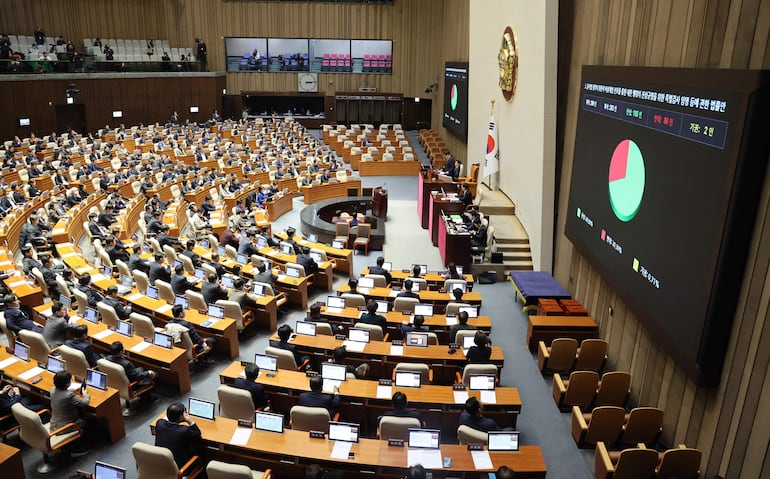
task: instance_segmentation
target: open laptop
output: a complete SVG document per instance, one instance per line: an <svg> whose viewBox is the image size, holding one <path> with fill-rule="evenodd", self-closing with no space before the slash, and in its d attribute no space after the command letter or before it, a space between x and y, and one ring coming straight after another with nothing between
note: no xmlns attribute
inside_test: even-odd
<svg viewBox="0 0 770 479"><path fill-rule="evenodd" d="M158 293L158 289L156 287L148 285L145 294L148 297L152 299L158 299L159 295Z"/></svg>
<svg viewBox="0 0 770 479"><path fill-rule="evenodd" d="M344 242L337 240L333 240L332 243L332 247L336 249L343 249L344 247Z"/></svg>
<svg viewBox="0 0 770 479"><path fill-rule="evenodd" d="M281 433L283 432L284 418L283 414L269 413L256 410L254 427L258 430Z"/></svg>
<svg viewBox="0 0 770 479"><path fill-rule="evenodd" d="M14 356L21 360L25 361L29 361L29 350L30 350L29 346L22 343L18 340L14 344L14 350L13 352Z"/></svg>
<svg viewBox="0 0 770 479"><path fill-rule="evenodd" d="M126 295L132 291L132 278L129 276L121 275L121 279L120 284L116 287L118 287L118 295Z"/></svg>
<svg viewBox="0 0 770 479"><path fill-rule="evenodd" d="M285 244L281 246L281 250L283 254L288 255L293 255L294 253L293 248L291 245Z"/></svg>
<svg viewBox="0 0 770 479"><path fill-rule="evenodd" d="M71 308L71 301L69 297L63 294L59 294L59 302L68 310L72 309Z"/></svg>
<svg viewBox="0 0 770 479"><path fill-rule="evenodd" d="M86 374L86 378L85 382L87 386L93 387L106 392L107 386L107 374L93 369L87 369Z"/></svg>
<svg viewBox="0 0 770 479"><path fill-rule="evenodd" d="M309 255L316 263L320 263L323 262L323 259L321 254L317 252L310 252Z"/></svg>
<svg viewBox="0 0 770 479"><path fill-rule="evenodd" d="M323 381L323 392L333 392L335 385L339 387L346 379L347 369L345 365L324 362L321 365L321 374Z"/></svg>
<svg viewBox="0 0 770 479"><path fill-rule="evenodd" d="M121 467L108 464L100 461L96 461L95 464L93 479L126 479L126 469Z"/></svg>
<svg viewBox="0 0 770 479"><path fill-rule="evenodd" d="M236 262L240 264L245 265L249 262L249 258L244 254L238 254L236 257Z"/></svg>
<svg viewBox="0 0 770 479"><path fill-rule="evenodd" d="M435 449L439 449L440 439L440 430L424 429L409 429L408 434L408 448Z"/></svg>
<svg viewBox="0 0 770 479"><path fill-rule="evenodd" d="M113 268L107 265L103 265L105 266L102 266L101 273L108 278L111 278L112 276Z"/></svg>
<svg viewBox="0 0 770 479"><path fill-rule="evenodd" d="M374 286L374 279L369 277L360 277L358 281L358 287L361 288L373 288Z"/></svg>
<svg viewBox="0 0 770 479"><path fill-rule="evenodd" d="M519 451L519 431L490 431L488 434L488 451Z"/></svg>
<svg viewBox="0 0 770 479"><path fill-rule="evenodd" d="M265 289L265 285L256 283L255 282L252 286L252 293L258 296L264 296L266 292Z"/></svg>
<svg viewBox="0 0 770 479"><path fill-rule="evenodd" d="M208 420L214 420L215 403L191 397L189 401L188 413L192 416Z"/></svg>
<svg viewBox="0 0 770 479"><path fill-rule="evenodd" d="M446 292L449 293L452 298L454 298L453 291L454 293L454 289L458 289L462 290L463 294L465 294L467 289L467 283L459 283L455 284L451 284L449 287L452 289Z"/></svg>
<svg viewBox="0 0 770 479"><path fill-rule="evenodd" d="M204 238L199 240L199 245L204 249L210 249L210 244L208 239Z"/></svg>
<svg viewBox="0 0 770 479"><path fill-rule="evenodd" d="M433 316L433 304L425 304L419 303L414 306L414 315L421 315L425 317L429 317Z"/></svg>
<svg viewBox="0 0 770 479"><path fill-rule="evenodd" d="M65 370L66 366L66 362L60 358L50 355L48 357L47 367L48 371L54 374L61 371Z"/></svg>
<svg viewBox="0 0 770 479"><path fill-rule="evenodd" d="M475 341L474 343L475 337L473 336L464 336L463 338L463 342L462 347L464 354L467 354L467 352L469 348L475 345Z"/></svg>
<svg viewBox="0 0 770 479"><path fill-rule="evenodd" d="M116 332L120 334L128 337L132 337L132 325L131 321L118 320L116 324Z"/></svg>
<svg viewBox="0 0 770 479"><path fill-rule="evenodd" d="M404 345L412 347L428 347L428 333L410 332L405 335Z"/></svg>
<svg viewBox="0 0 770 479"><path fill-rule="evenodd" d="M223 275L221 279L221 280L223 287L230 289L234 288L234 281L232 277L228 275Z"/></svg>
<svg viewBox="0 0 770 479"><path fill-rule="evenodd" d="M161 332L155 332L154 334L153 343L157 346L163 347L169 349L173 348L173 340L172 336Z"/></svg>
<svg viewBox="0 0 770 479"><path fill-rule="evenodd" d="M345 298L338 296L327 296L327 310L337 311L338 312L342 310L345 306Z"/></svg>
<svg viewBox="0 0 770 479"><path fill-rule="evenodd" d="M175 298L174 305L181 305L185 310L189 309L189 300L187 297L179 295L175 295Z"/></svg>
<svg viewBox="0 0 770 479"><path fill-rule="evenodd" d="M266 238L260 235L260 236L257 237L257 243L258 247L262 248L268 246Z"/></svg>
<svg viewBox="0 0 770 479"><path fill-rule="evenodd" d="M395 383L396 387L404 387L417 388L421 387L421 373L412 371L395 371Z"/></svg>
<svg viewBox="0 0 770 479"><path fill-rule="evenodd" d="M224 308L221 306L213 304L208 304L208 316L212 318L219 319L224 319Z"/></svg>
<svg viewBox="0 0 770 479"><path fill-rule="evenodd" d="M296 321L295 326L295 330L297 334L308 336L316 336L316 324L312 322L308 321Z"/></svg>
<svg viewBox="0 0 770 479"><path fill-rule="evenodd" d="M334 441L338 441L351 442L355 443L359 442L360 425L352 423L347 423L331 421L329 423L329 432L328 439Z"/></svg>
<svg viewBox="0 0 770 479"><path fill-rule="evenodd" d="M348 340L352 341L364 343L368 343L370 340L370 332L368 329L350 328L348 332Z"/></svg>
<svg viewBox="0 0 770 479"><path fill-rule="evenodd" d="M195 278L199 279L200 280L205 280L207 276L205 271L201 268L196 268L195 271L195 275L194 273Z"/></svg>
<svg viewBox="0 0 770 479"><path fill-rule="evenodd" d="M494 390L496 385L496 375L474 374L469 375L469 390L487 391Z"/></svg>
<svg viewBox="0 0 770 479"><path fill-rule="evenodd" d="M456 265L455 268L458 275L462 276L463 274L463 266L461 265Z"/></svg>
<svg viewBox="0 0 770 479"><path fill-rule="evenodd" d="M227 257L227 253L226 249L222 246L218 246L217 248L217 252L221 260Z"/></svg>
<svg viewBox="0 0 770 479"><path fill-rule="evenodd" d="M177 269L175 268L178 266L183 266L181 260L177 259L175 259L172 266L171 270L173 271Z"/></svg>
<svg viewBox="0 0 770 479"><path fill-rule="evenodd" d="M307 241L314 243L316 243L318 242L318 238L316 234L308 234L307 237Z"/></svg>
<svg viewBox="0 0 770 479"><path fill-rule="evenodd" d="M301 277L300 270L294 267L287 266L286 269L286 274L288 277L295 278L299 278Z"/></svg>
<svg viewBox="0 0 770 479"><path fill-rule="evenodd" d="M376 312L379 313L387 313L388 311L388 302L386 301L380 300L376 300L377 308Z"/></svg>
<svg viewBox="0 0 770 479"><path fill-rule="evenodd" d="M478 316L478 307L470 306L463 306L458 308L458 312L463 312L463 311L467 312L469 318L477 318Z"/></svg>
<svg viewBox="0 0 770 479"><path fill-rule="evenodd" d="M84 319L89 322L96 324L98 321L98 312L97 310L93 308L87 307L85 312Z"/></svg>
<svg viewBox="0 0 770 479"><path fill-rule="evenodd" d="M262 370L276 372L278 368L277 366L278 358L277 356L256 353L254 363Z"/></svg>

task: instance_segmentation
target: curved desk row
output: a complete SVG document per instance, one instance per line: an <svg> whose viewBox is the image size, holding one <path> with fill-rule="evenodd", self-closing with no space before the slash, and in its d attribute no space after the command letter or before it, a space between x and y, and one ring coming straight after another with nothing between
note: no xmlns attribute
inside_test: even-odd
<svg viewBox="0 0 770 479"><path fill-rule="evenodd" d="M304 197L304 203L308 205L325 199L345 197L349 196L349 191L355 190L355 196L359 196L361 192L361 180L350 180L333 183L327 183L322 185L312 186L305 186L301 187L301 191Z"/></svg>
<svg viewBox="0 0 770 479"><path fill-rule="evenodd" d="M418 292L420 303L428 303L434 305L434 313L442 313L449 302L455 302L454 296L450 293L446 292L423 290ZM392 301L398 296L399 292L391 288L380 287L368 288L362 288L358 287L356 292L362 295L367 299ZM481 307L482 301L481 293L474 291L466 291L461 298L462 302ZM338 294L349 293L350 289L349 285L345 284L338 289Z"/></svg>
<svg viewBox="0 0 770 479"><path fill-rule="evenodd" d="M336 236L336 225L331 222L337 211L353 214L367 209L371 207L372 198L364 196L346 196L342 193L339 197L318 201L303 208L300 213L301 227L303 235L315 234L320 242L330 244ZM385 239L385 223L383 219L376 218L372 224L370 239L369 250L382 250ZM349 228L348 245L352 245L357 233L355 226Z"/></svg>

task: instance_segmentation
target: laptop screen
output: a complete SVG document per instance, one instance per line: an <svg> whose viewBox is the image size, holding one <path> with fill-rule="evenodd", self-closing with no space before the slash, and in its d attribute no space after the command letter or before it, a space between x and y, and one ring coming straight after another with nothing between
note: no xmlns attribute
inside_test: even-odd
<svg viewBox="0 0 770 479"><path fill-rule="evenodd" d="M59 302L67 308L68 310L71 309L71 302L70 298L63 294L60 294L59 298Z"/></svg>
<svg viewBox="0 0 770 479"><path fill-rule="evenodd" d="M28 361L29 357L29 346L26 345L17 340L14 345L14 356L24 361Z"/></svg>
<svg viewBox="0 0 770 479"><path fill-rule="evenodd" d="M359 433L360 427L358 424L337 422L331 421L329 424L329 440L351 442L359 442Z"/></svg>
<svg viewBox="0 0 770 479"><path fill-rule="evenodd" d="M86 384L89 386L94 387L103 391L107 389L107 377L106 373L99 372L93 369L88 369L86 372Z"/></svg>
<svg viewBox="0 0 770 479"><path fill-rule="evenodd" d="M388 311L388 302L379 300L375 302L377 303L377 308L376 312L381 313L387 313Z"/></svg>
<svg viewBox="0 0 770 479"><path fill-rule="evenodd" d="M398 387L410 387L417 388L421 387L421 376L422 376L419 372L405 371L396 371L395 376L395 385Z"/></svg>
<svg viewBox="0 0 770 479"><path fill-rule="evenodd" d="M155 345L169 349L171 349L173 345L173 341L172 336L164 333L159 332L155 332L153 342Z"/></svg>
<svg viewBox="0 0 770 479"><path fill-rule="evenodd" d="M408 433L408 447L413 448L418 448L439 449L440 430L422 429L410 429Z"/></svg>
<svg viewBox="0 0 770 479"><path fill-rule="evenodd" d="M374 286L374 279L369 277L360 277L358 281L358 286L362 288L373 288Z"/></svg>
<svg viewBox="0 0 770 479"><path fill-rule="evenodd" d="M286 272L287 276L294 278L299 278L300 276L300 270L296 268L292 267L286 267Z"/></svg>
<svg viewBox="0 0 770 479"><path fill-rule="evenodd" d="M464 349L468 349L473 346L475 345L475 336L463 336L463 343L462 348Z"/></svg>
<svg viewBox="0 0 770 479"><path fill-rule="evenodd" d="M199 242L200 246L204 249L210 249L210 244L208 239L204 238L202 239L200 239Z"/></svg>
<svg viewBox="0 0 770 479"><path fill-rule="evenodd" d="M267 242L266 238L262 236L258 236L257 239L257 243L260 248L267 246Z"/></svg>
<svg viewBox="0 0 770 479"><path fill-rule="evenodd" d="M519 451L519 432L515 431L514 432L506 431L490 431L488 434L488 451Z"/></svg>
<svg viewBox="0 0 770 479"><path fill-rule="evenodd" d="M195 273L194 275L197 279L204 280L206 279L206 272L201 268L197 268L195 269Z"/></svg>
<svg viewBox="0 0 770 479"><path fill-rule="evenodd" d="M225 258L227 255L226 249L222 246L218 246L217 248L217 252L220 258Z"/></svg>
<svg viewBox="0 0 770 479"><path fill-rule="evenodd" d="M213 304L208 304L208 315L211 317L218 319L224 319L224 308L221 306Z"/></svg>
<svg viewBox="0 0 770 479"><path fill-rule="evenodd" d="M258 411L255 414L255 429L273 432L282 433L283 431L284 416L281 414L269 413Z"/></svg>
<svg viewBox="0 0 770 479"><path fill-rule="evenodd" d="M236 258L236 262L240 264L245 265L248 263L248 257L244 254L238 254Z"/></svg>
<svg viewBox="0 0 770 479"><path fill-rule="evenodd" d="M102 269L102 274L108 277L111 277L112 275L112 268L109 266L103 266Z"/></svg>
<svg viewBox="0 0 770 479"><path fill-rule="evenodd" d="M323 379L328 379L340 381L345 381L347 369L345 365L341 365L332 363L325 363L327 362L321 364L321 375Z"/></svg>
<svg viewBox="0 0 770 479"><path fill-rule="evenodd" d="M116 466L108 464L98 461L96 461L95 466L93 479L126 479L126 469Z"/></svg>
<svg viewBox="0 0 770 479"><path fill-rule="evenodd" d="M85 313L84 319L92 323L96 324L98 321L98 311L95 309L88 307L87 306Z"/></svg>
<svg viewBox="0 0 770 479"><path fill-rule="evenodd" d="M177 259L175 259L172 267L172 271L175 270L178 265L181 266L182 266L182 264L181 260Z"/></svg>
<svg viewBox="0 0 770 479"><path fill-rule="evenodd" d="M469 378L469 390L495 390L496 375L481 375L471 374Z"/></svg>
<svg viewBox="0 0 770 479"><path fill-rule="evenodd" d="M129 321L118 320L116 324L116 330L118 333L128 337L132 337L132 323Z"/></svg>
<svg viewBox="0 0 770 479"><path fill-rule="evenodd" d="M189 404L188 411L190 415L200 418L210 420L214 420L215 403L191 397L189 400Z"/></svg>
<svg viewBox="0 0 770 479"><path fill-rule="evenodd" d="M318 238L316 234L308 234L307 239L307 241L311 242L316 243L318 242Z"/></svg>
<svg viewBox="0 0 770 479"><path fill-rule="evenodd" d="M370 331L366 329L362 329L351 328L349 331L348 338L352 341L367 343L370 341Z"/></svg>
<svg viewBox="0 0 770 479"><path fill-rule="evenodd" d="M384 262L382 266L382 268L389 272L392 271L392 263L390 262Z"/></svg>
<svg viewBox="0 0 770 479"><path fill-rule="evenodd" d="M291 245L285 244L281 246L281 250L283 254L289 255L293 254L293 248Z"/></svg>
<svg viewBox="0 0 770 479"><path fill-rule="evenodd" d="M406 334L405 341L405 346L422 347L428 347L428 335L425 333L410 332Z"/></svg>
<svg viewBox="0 0 770 479"><path fill-rule="evenodd" d="M304 321L296 321L295 328L296 333L299 334L309 336L316 336L316 324L312 322Z"/></svg>
<svg viewBox="0 0 770 479"><path fill-rule="evenodd" d="M477 318L478 316L478 308L473 306L463 306L458 308L458 312L462 312L463 311L467 312L469 318Z"/></svg>
<svg viewBox="0 0 770 479"><path fill-rule="evenodd" d="M181 305L185 310L189 308L189 300L187 297L179 295L175 295L175 300L174 305Z"/></svg>
<svg viewBox="0 0 770 479"><path fill-rule="evenodd" d="M146 296L152 299L158 299L158 290L156 287L152 286L148 286L146 292L145 291Z"/></svg>
<svg viewBox="0 0 770 479"><path fill-rule="evenodd" d="M344 247L344 243L341 241L337 240L333 240L332 243L332 247L336 249L343 249Z"/></svg>
<svg viewBox="0 0 770 479"><path fill-rule="evenodd" d="M254 283L252 286L252 290L253 294L255 294L259 296L264 296L265 294L265 286L262 284Z"/></svg>
<svg viewBox="0 0 770 479"><path fill-rule="evenodd" d="M121 275L121 285L125 288L129 289L130 290L132 286L132 280L131 276Z"/></svg>
<svg viewBox="0 0 770 479"><path fill-rule="evenodd" d="M414 315L421 315L425 317L429 317L433 315L433 304L416 304L414 307Z"/></svg>
<svg viewBox="0 0 770 479"><path fill-rule="evenodd" d="M323 261L322 256L320 253L316 252L310 252L309 255L316 263L320 263Z"/></svg>
<svg viewBox="0 0 770 479"><path fill-rule="evenodd" d="M277 371L277 356L268 355L256 353L254 362L262 371L262 369L273 372Z"/></svg>
<svg viewBox="0 0 770 479"><path fill-rule="evenodd" d="M327 307L340 308L344 308L345 306L345 300L343 297L337 296L328 296L327 299Z"/></svg>
<svg viewBox="0 0 770 479"><path fill-rule="evenodd" d="M54 374L60 371L65 370L66 365L65 361L61 359L51 355L49 355L48 358L47 367L48 371Z"/></svg>
<svg viewBox="0 0 770 479"><path fill-rule="evenodd" d="M234 282L232 277L227 275L223 275L221 279L222 285L226 288L232 289L234 286Z"/></svg>

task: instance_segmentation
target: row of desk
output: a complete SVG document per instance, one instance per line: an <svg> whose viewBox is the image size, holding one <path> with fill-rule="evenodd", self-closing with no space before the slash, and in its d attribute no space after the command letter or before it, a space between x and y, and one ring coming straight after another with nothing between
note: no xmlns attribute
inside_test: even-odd
<svg viewBox="0 0 770 479"><path fill-rule="evenodd" d="M434 312L442 313L449 302L455 302L454 296L448 292L443 292L436 290L422 290L418 293L420 303L428 303L434 305ZM400 293L392 288L386 287L363 288L357 287L357 293L362 295L367 299L393 301ZM461 298L462 302L481 307L482 302L482 298L480 293L475 291L466 291ZM349 285L345 284L338 289L338 294L349 293L350 289Z"/></svg>

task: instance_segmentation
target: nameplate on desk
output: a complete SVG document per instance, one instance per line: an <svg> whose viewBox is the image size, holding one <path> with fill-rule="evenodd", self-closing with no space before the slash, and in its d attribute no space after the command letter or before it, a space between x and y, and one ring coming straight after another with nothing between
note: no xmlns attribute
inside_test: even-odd
<svg viewBox="0 0 770 479"><path fill-rule="evenodd" d="M393 340L391 344L394 346L403 346L403 341L401 340Z"/></svg>
<svg viewBox="0 0 770 479"><path fill-rule="evenodd" d="M452 350L454 350L459 349L460 345L457 343L450 343L449 345L449 349Z"/></svg>
<svg viewBox="0 0 770 479"><path fill-rule="evenodd" d="M336 334L335 337L336 340L345 340L348 338L343 334Z"/></svg>
<svg viewBox="0 0 770 479"><path fill-rule="evenodd" d="M321 431L311 431L313 430L309 431L309 437L312 438L321 439L325 439L325 433Z"/></svg>
<svg viewBox="0 0 770 479"><path fill-rule="evenodd" d="M465 386L462 384L454 384L453 386L453 390L456 391L465 391Z"/></svg>
<svg viewBox="0 0 770 479"><path fill-rule="evenodd" d="M410 316L412 315L412 311L402 311L402 315L405 316Z"/></svg>
<svg viewBox="0 0 770 479"><path fill-rule="evenodd" d="M484 448L483 444L468 444L467 446L467 450L472 451L482 451L485 449Z"/></svg>
<svg viewBox="0 0 770 479"><path fill-rule="evenodd" d="M389 439L388 442L388 446L393 447L404 447L404 442L403 440Z"/></svg>
<svg viewBox="0 0 770 479"><path fill-rule="evenodd" d="M249 365L250 363L251 365L251 362L242 360L241 362L240 360L240 365L244 367Z"/></svg>
<svg viewBox="0 0 770 479"><path fill-rule="evenodd" d="M402 269L401 271L404 273L409 273L412 272L408 269Z"/></svg>
<svg viewBox="0 0 770 479"><path fill-rule="evenodd" d="M245 420L238 420L237 423L238 427L242 427L249 428L253 427L253 423L251 421Z"/></svg>
<svg viewBox="0 0 770 479"><path fill-rule="evenodd" d="M380 379L379 381L379 385L386 386L390 386L392 385L392 381L389 379Z"/></svg>
<svg viewBox="0 0 770 479"><path fill-rule="evenodd" d="M153 343L145 341L141 341L143 342L138 343L130 348L129 347L129 351L136 352L140 352L149 347Z"/></svg>
<svg viewBox="0 0 770 479"><path fill-rule="evenodd" d="M318 376L318 372L313 371L309 370L307 371L306 372L306 377L313 377Z"/></svg>

